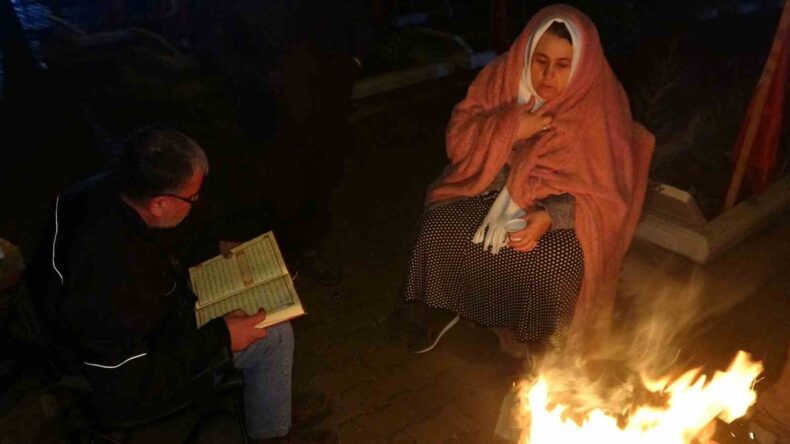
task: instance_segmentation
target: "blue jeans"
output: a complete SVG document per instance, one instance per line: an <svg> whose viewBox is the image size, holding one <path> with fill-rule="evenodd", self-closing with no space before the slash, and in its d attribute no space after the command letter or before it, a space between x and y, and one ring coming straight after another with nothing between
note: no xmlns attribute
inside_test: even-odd
<svg viewBox="0 0 790 444"><path fill-rule="evenodd" d="M244 350L233 354L235 368L242 370L245 384L244 389L244 399L247 433L253 440L283 436L287 434L291 425L291 380L294 344L292 325L287 322L267 328L267 337L257 341Z"/></svg>

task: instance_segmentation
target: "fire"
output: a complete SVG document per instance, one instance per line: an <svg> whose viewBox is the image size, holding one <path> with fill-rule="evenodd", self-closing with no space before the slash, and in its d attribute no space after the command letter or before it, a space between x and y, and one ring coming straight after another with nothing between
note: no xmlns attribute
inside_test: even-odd
<svg viewBox="0 0 790 444"><path fill-rule="evenodd" d="M660 380L651 380L642 376L642 383L647 390L663 401L658 405L641 405L633 408L627 416L619 418L606 413L600 408L591 409L579 424L568 417L569 406L556 405L550 396L551 376L540 375L532 384L523 386L519 393L522 418L529 417L529 426L524 428L519 441L522 444L565 444L599 442L611 444L632 444L637 443L674 444L707 443L713 434L712 421L718 418L728 423L742 416L755 401L756 395L752 388L755 380L763 370L762 364L741 350L725 372L717 371L709 381L698 369L689 371L673 381L668 378Z"/></svg>

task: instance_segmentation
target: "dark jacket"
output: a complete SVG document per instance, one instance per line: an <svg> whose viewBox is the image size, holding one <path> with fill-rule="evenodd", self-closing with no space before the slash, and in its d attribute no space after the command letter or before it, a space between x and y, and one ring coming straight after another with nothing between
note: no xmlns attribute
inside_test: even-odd
<svg viewBox="0 0 790 444"><path fill-rule="evenodd" d="M216 319L197 330L193 311L194 296L186 285L186 279L169 247L169 231L149 229L136 212L121 199L118 187L109 173L93 177L62 193L57 197L46 233L28 269L28 282L35 305L62 365L87 376L94 391L93 400L97 408L118 417L133 416L165 403L188 384L192 376L199 372L220 353L229 349L230 339L224 320Z"/></svg>

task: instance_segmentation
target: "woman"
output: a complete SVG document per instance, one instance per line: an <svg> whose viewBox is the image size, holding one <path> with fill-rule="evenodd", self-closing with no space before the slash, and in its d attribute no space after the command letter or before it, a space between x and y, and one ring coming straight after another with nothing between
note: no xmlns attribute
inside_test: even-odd
<svg viewBox="0 0 790 444"><path fill-rule="evenodd" d="M415 352L429 351L460 317L509 333L521 342L559 347L571 333L573 338L593 339L604 333L610 317L621 260L630 242L642 205L654 140L651 134L632 120L626 94L605 59L596 28L587 16L571 6L555 5L543 9L534 16L510 49L477 75L464 100L455 107L445 136L450 163L428 190L425 211L410 262L404 290L405 301L420 301L428 307L427 325L412 343ZM442 310L450 314L442 319Z"/></svg>

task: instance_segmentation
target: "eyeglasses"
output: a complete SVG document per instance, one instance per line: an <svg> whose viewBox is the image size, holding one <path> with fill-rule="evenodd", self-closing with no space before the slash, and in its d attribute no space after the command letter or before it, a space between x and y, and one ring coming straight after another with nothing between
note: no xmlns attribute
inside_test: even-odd
<svg viewBox="0 0 790 444"><path fill-rule="evenodd" d="M197 193L189 197L180 196L175 194L162 193L164 194L159 194L159 196L163 196L170 197L180 200L186 203L191 205L195 203L199 200L200 195L201 194Z"/></svg>

